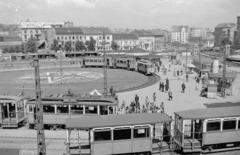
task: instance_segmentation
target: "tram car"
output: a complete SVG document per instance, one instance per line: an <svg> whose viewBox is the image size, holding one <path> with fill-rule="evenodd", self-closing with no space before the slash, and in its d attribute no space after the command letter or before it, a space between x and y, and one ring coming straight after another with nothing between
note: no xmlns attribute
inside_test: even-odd
<svg viewBox="0 0 240 155"><path fill-rule="evenodd" d="M2 128L17 128L25 119L25 112L24 105L25 103L24 98L16 96L6 95L0 95L0 123Z"/></svg>
<svg viewBox="0 0 240 155"><path fill-rule="evenodd" d="M143 73L147 75L151 75L151 74L155 73L155 64L148 60L141 60L137 62L137 68L138 72L139 72Z"/></svg>
<svg viewBox="0 0 240 155"><path fill-rule="evenodd" d="M174 140L174 142L180 149L183 154L192 154L196 155L214 153L228 152L230 153L238 150L238 155L240 151L240 106L231 106L229 107L199 109L185 110L186 111L175 112Z"/></svg>
<svg viewBox="0 0 240 155"><path fill-rule="evenodd" d="M83 66L86 67L103 67L105 63L104 62L104 57L100 56L96 56L92 57L84 57L83 60ZM106 63L107 67L112 67L112 58L110 57L106 57L107 65Z"/></svg>
<svg viewBox="0 0 240 155"><path fill-rule="evenodd" d="M74 118L82 116L104 115L115 114L116 114L117 109L117 102L115 99L111 98L105 98L101 97L95 98L89 96L87 97L76 98L72 97L46 97L42 98L43 112L43 120L45 128L51 130L60 129L65 127L66 119L70 118ZM35 106L36 102L35 99L31 99L26 103L27 107L27 121L29 124L31 129L35 127L36 113Z"/></svg>
<svg viewBox="0 0 240 155"><path fill-rule="evenodd" d="M172 147L171 126L172 119L166 114L160 113L136 113L132 114L113 115L103 116L95 116L89 117L71 118L66 121L67 136L66 140L65 145L67 145L65 155L73 155L77 154L92 155L104 155L137 154L155 154L170 153ZM88 144L80 141L82 135L86 135L88 138ZM73 138L78 139L78 142L71 140ZM77 137L73 137L74 135L78 135Z"/></svg>
<svg viewBox="0 0 240 155"><path fill-rule="evenodd" d="M116 68L120 68L130 70L135 70L136 68L136 60L133 58L125 58L115 57L117 58L113 58L115 59L116 67Z"/></svg>

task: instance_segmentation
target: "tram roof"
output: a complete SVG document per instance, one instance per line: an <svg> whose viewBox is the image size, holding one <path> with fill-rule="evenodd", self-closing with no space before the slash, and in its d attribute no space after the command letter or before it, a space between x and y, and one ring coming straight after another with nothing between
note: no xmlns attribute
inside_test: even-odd
<svg viewBox="0 0 240 155"><path fill-rule="evenodd" d="M233 102L228 102L214 103L210 103L204 104L207 108L211 108L224 107L225 107L240 106L240 99L239 101Z"/></svg>
<svg viewBox="0 0 240 155"><path fill-rule="evenodd" d="M240 116L240 106L236 106L232 107L223 107L213 108L195 109L188 110L177 112L175 112L175 114L184 119L201 119L216 118L231 117Z"/></svg>
<svg viewBox="0 0 240 155"><path fill-rule="evenodd" d="M160 123L171 122L172 120L167 114L159 113L137 113L135 114L129 114L111 115L107 115L97 116L85 117L87 116L77 118L67 119L66 124L66 128L73 128L86 129L104 127L124 126L130 125L134 125L153 124Z"/></svg>
<svg viewBox="0 0 240 155"><path fill-rule="evenodd" d="M22 100L22 98L17 96L5 95L0 95L0 103L12 103Z"/></svg>

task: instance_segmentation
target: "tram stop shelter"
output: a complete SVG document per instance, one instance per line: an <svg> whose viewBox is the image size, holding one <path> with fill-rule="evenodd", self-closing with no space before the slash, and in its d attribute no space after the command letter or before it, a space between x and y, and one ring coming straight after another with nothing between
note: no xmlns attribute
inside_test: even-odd
<svg viewBox="0 0 240 155"><path fill-rule="evenodd" d="M134 48L132 49L131 49L125 52L125 55L131 55L136 56L139 55L137 56L142 55L149 55L149 52L143 49L139 48Z"/></svg>
<svg viewBox="0 0 240 155"><path fill-rule="evenodd" d="M144 152L148 152L148 153L156 151L158 153L165 150L165 151L170 150L172 146L171 127L172 118L170 118L167 114L161 113L134 113L136 114L113 115L97 116L81 117L77 118L67 119L66 124L67 134L67 138L66 142L67 148L65 155L76 154L102 155L135 153ZM82 130L87 130L88 139L88 143L84 145L84 143L80 141L81 137L80 131L83 132ZM76 135L73 130L77 131L77 142L75 142L69 137L73 131L73 135Z"/></svg>
<svg viewBox="0 0 240 155"><path fill-rule="evenodd" d="M232 72L226 72L226 74L225 78L226 78L225 86L226 92L225 90L226 94L227 95L232 95L235 87L235 80L237 76L237 74ZM222 81L223 73L224 72L220 71L219 72L214 74L210 74L209 77L210 80L215 80L213 81L218 82L217 91L220 92L221 92L223 82Z"/></svg>
<svg viewBox="0 0 240 155"><path fill-rule="evenodd" d="M0 95L0 122L2 127L5 128L11 128L18 127L18 124L21 122L25 119L24 112L24 98L16 96L4 95Z"/></svg>

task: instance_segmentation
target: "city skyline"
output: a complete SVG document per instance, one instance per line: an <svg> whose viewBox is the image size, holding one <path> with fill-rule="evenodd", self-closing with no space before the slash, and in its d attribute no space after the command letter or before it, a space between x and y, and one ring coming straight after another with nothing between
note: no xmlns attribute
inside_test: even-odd
<svg viewBox="0 0 240 155"><path fill-rule="evenodd" d="M13 0L0 0L0 23L12 24L29 19L31 21L69 21L73 22L75 26L102 26L112 28L148 29L160 28L169 30L174 25L185 25L201 27L213 29L217 24L228 22L236 23L236 18L239 14L238 6L240 6L240 0L234 0L229 1L223 0L203 0L199 1L195 0L150 0L152 1L141 0L96 0L23 0L19 1Z"/></svg>

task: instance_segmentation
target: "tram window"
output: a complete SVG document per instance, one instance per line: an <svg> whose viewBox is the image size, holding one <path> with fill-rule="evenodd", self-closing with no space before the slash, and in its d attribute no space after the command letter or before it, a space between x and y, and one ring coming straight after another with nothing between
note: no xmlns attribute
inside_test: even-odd
<svg viewBox="0 0 240 155"><path fill-rule="evenodd" d="M100 106L100 115L107 115L108 113L108 111L107 106Z"/></svg>
<svg viewBox="0 0 240 155"><path fill-rule="evenodd" d="M102 141L111 140L111 131L95 131L94 134L94 141Z"/></svg>
<svg viewBox="0 0 240 155"><path fill-rule="evenodd" d="M71 114L83 114L83 106L81 105L71 105Z"/></svg>
<svg viewBox="0 0 240 155"><path fill-rule="evenodd" d="M69 113L69 110L68 105L57 105L57 113Z"/></svg>
<svg viewBox="0 0 240 155"><path fill-rule="evenodd" d="M28 107L28 111L29 113L33 113L34 111L34 109L35 105L29 104Z"/></svg>
<svg viewBox="0 0 240 155"><path fill-rule="evenodd" d="M98 62L101 62L101 59L98 59Z"/></svg>
<svg viewBox="0 0 240 155"><path fill-rule="evenodd" d="M131 129L130 128L128 129L115 129L113 134L113 138L114 140L118 140L131 139Z"/></svg>
<svg viewBox="0 0 240 155"><path fill-rule="evenodd" d="M134 138L144 138L149 137L149 128L138 128L134 129Z"/></svg>
<svg viewBox="0 0 240 155"><path fill-rule="evenodd" d="M98 114L98 113L97 110L98 112L97 108L98 110L97 106L85 106L85 113L88 114Z"/></svg>
<svg viewBox="0 0 240 155"><path fill-rule="evenodd" d="M94 59L94 62L97 62L97 59Z"/></svg>
<svg viewBox="0 0 240 155"><path fill-rule="evenodd" d="M109 114L113 114L113 107L109 107Z"/></svg>
<svg viewBox="0 0 240 155"><path fill-rule="evenodd" d="M227 120L223 121L223 130L227 130L236 129L236 120L230 120L226 121Z"/></svg>
<svg viewBox="0 0 240 155"><path fill-rule="evenodd" d="M85 62L89 62L89 60L87 59L85 59Z"/></svg>
<svg viewBox="0 0 240 155"><path fill-rule="evenodd" d="M55 106L53 105L43 105L43 112L46 113L55 113Z"/></svg>
<svg viewBox="0 0 240 155"><path fill-rule="evenodd" d="M91 60L90 58L90 62L93 62L92 58Z"/></svg>
<svg viewBox="0 0 240 155"><path fill-rule="evenodd" d="M220 130L221 122L220 121L218 122L208 122L207 125L207 131L219 131Z"/></svg>

